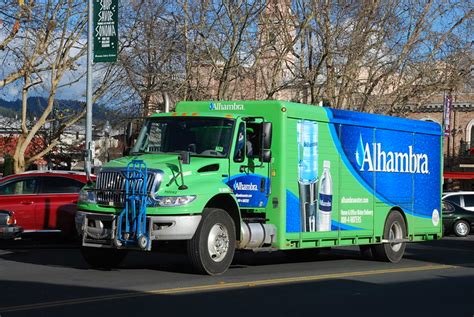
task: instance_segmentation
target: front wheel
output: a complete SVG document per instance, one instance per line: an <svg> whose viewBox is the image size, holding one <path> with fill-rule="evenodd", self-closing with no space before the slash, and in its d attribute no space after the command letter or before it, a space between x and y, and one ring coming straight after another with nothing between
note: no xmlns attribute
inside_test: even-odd
<svg viewBox="0 0 474 317"><path fill-rule="evenodd" d="M119 266L123 261L127 255L127 251L114 249L104 248L85 247L81 247L81 253L84 259L92 268L107 269L115 268Z"/></svg>
<svg viewBox="0 0 474 317"><path fill-rule="evenodd" d="M227 212L221 209L213 208L206 208L203 213L201 221L193 237L187 244L188 256L195 269L202 274L216 275L224 273L229 267L234 256L236 240L235 226L233 220Z"/></svg>
<svg viewBox="0 0 474 317"><path fill-rule="evenodd" d="M371 247L374 258L378 260L387 262L398 263L403 256L406 246L405 242L391 242L377 245L374 245ZM384 229L384 233L383 237L389 241L405 239L407 235L407 231L405 222L403 216L397 211L391 211L386 220Z"/></svg>
<svg viewBox="0 0 474 317"><path fill-rule="evenodd" d="M461 237L465 237L469 235L470 231L470 227L469 223L463 220L459 220L455 222L453 226L453 230L456 236Z"/></svg>

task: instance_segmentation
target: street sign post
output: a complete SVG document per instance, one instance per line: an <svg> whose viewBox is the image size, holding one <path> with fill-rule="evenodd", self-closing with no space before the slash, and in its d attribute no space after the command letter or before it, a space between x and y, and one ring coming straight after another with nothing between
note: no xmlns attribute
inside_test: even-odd
<svg viewBox="0 0 474 317"><path fill-rule="evenodd" d="M84 159L85 163L84 167L89 181L91 181L91 175L94 153L94 144L92 140L92 123L93 83L93 63L102 62L116 62L118 51L118 0L88 0L88 39L87 43L88 47L87 56L87 82L86 121L86 146Z"/></svg>
<svg viewBox="0 0 474 317"><path fill-rule="evenodd" d="M118 0L93 0L93 14L94 26L93 30L94 44L94 62L114 62L117 60L118 48Z"/></svg>
<svg viewBox="0 0 474 317"><path fill-rule="evenodd" d="M87 64L86 101L86 132L85 141L86 141L84 154L84 168L87 176L88 182L92 181L91 175L92 169L92 160L93 162L92 153L92 106L93 90L92 86L93 82L92 70L93 58L93 49L92 45L93 41L93 0L88 0L88 30L87 53Z"/></svg>

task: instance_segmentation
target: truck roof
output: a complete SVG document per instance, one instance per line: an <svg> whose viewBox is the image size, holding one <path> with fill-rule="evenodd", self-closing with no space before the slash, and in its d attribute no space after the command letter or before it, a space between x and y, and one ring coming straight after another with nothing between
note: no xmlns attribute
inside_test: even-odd
<svg viewBox="0 0 474 317"><path fill-rule="evenodd" d="M438 123L376 114L365 113L317 106L298 103L274 100L250 101L236 100L234 101L186 101L178 103L176 109L175 113L169 115L193 115L219 117L234 117L247 115L268 117L269 119L284 115L295 118L330 122L337 124L344 124L391 130L437 135L442 135L442 131L441 127Z"/></svg>

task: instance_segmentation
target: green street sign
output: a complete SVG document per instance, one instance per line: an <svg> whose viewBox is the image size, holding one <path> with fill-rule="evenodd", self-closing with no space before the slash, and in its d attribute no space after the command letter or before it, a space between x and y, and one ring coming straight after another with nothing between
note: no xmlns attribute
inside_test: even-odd
<svg viewBox="0 0 474 317"><path fill-rule="evenodd" d="M94 26L93 30L94 44L94 53L93 62L114 62L117 60L118 48L118 0L93 0L93 14Z"/></svg>

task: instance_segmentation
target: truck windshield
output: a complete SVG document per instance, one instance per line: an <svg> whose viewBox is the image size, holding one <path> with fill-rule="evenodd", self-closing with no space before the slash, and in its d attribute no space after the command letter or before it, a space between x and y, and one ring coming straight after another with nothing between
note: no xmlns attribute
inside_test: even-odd
<svg viewBox="0 0 474 317"><path fill-rule="evenodd" d="M183 151L188 151L194 156L227 157L229 152L234 124L234 120L219 118L197 117L164 117L160 118L151 118L146 121L130 154L157 153L177 153Z"/></svg>

